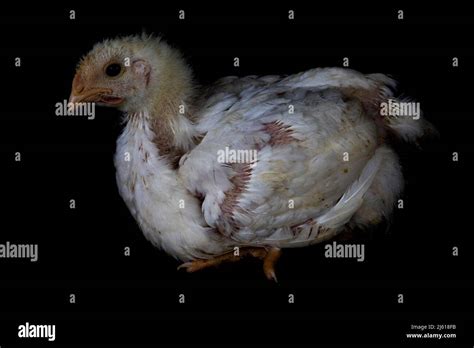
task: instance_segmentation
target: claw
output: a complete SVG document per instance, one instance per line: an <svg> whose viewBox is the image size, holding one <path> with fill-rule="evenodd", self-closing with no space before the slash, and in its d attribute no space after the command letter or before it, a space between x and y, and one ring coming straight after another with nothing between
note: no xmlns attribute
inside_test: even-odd
<svg viewBox="0 0 474 348"><path fill-rule="evenodd" d="M277 284L278 282L275 271L273 270L275 269L271 269L269 270L264 270L264 272L268 280L272 280L276 282Z"/></svg>
<svg viewBox="0 0 474 348"><path fill-rule="evenodd" d="M269 249L267 254L265 258L264 259L263 268L265 275L267 279L272 280L278 283L274 267L281 254L281 250L278 248L273 248Z"/></svg>
<svg viewBox="0 0 474 348"><path fill-rule="evenodd" d="M180 270L186 268L186 269L192 265L192 262L186 262L184 263L183 263L177 267L177 270Z"/></svg>
<svg viewBox="0 0 474 348"><path fill-rule="evenodd" d="M177 267L178 270L183 269L184 269L189 273L195 272L202 269L206 268L208 266L205 260L196 260L194 261L186 262Z"/></svg>

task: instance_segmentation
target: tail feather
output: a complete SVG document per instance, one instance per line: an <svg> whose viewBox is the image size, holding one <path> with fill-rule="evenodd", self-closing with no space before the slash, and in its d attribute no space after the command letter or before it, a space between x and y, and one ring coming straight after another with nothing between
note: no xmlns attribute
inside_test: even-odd
<svg viewBox="0 0 474 348"><path fill-rule="evenodd" d="M371 74L366 76L373 81L374 86L378 92L376 98L372 101L373 106L377 108L374 117L381 118L384 130L393 135L400 140L411 143L417 143L421 138L437 136L438 133L433 125L424 118L420 107L418 103L412 99L404 97L400 98L394 97L394 92L397 84L395 80L383 74Z"/></svg>
<svg viewBox="0 0 474 348"><path fill-rule="evenodd" d="M317 218L318 224L327 228L337 229L347 223L354 214L359 208L363 202L363 198L365 194L370 187L380 167L383 154L383 149L379 148L368 162L362 171L360 177L352 184L333 208L323 215Z"/></svg>

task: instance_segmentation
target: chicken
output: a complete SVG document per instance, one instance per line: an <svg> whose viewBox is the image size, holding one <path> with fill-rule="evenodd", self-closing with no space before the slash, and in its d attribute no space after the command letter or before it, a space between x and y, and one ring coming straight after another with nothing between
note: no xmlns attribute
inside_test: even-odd
<svg viewBox="0 0 474 348"><path fill-rule="evenodd" d="M80 62L72 84L70 103L92 102L120 109L124 113L125 127L117 142L115 158L116 176L119 192L147 239L167 253L184 262L180 267L192 272L228 261L236 261L247 255L262 259L265 276L276 280L274 267L283 248L304 247L331 239L348 228L367 228L388 218L403 187L403 178L398 158L389 144L394 140L413 142L431 131L431 125L422 118L382 116L380 112L381 103L398 101L393 96L394 81L383 74L364 75L353 70L338 68L319 68L286 77L268 76L226 77L207 87L198 86L193 79L191 70L179 52L157 37L142 35L119 38L98 43Z"/></svg>

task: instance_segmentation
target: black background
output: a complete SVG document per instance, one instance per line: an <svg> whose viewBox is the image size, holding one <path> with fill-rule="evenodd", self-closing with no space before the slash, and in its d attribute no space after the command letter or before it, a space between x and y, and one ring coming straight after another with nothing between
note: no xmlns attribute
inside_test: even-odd
<svg viewBox="0 0 474 348"><path fill-rule="evenodd" d="M138 344L143 343L289 343L382 343L473 344L473 233L469 224L473 190L471 182L473 153L472 125L473 18L465 8L442 6L419 8L392 5L290 4L258 6L247 2L215 5L157 4L138 3L129 5L32 7L3 8L0 20L0 74L1 78L0 143L2 194L0 243L39 243L39 262L0 259L0 347L40 343L45 341L17 339L18 325L25 323L56 324L56 343ZM356 237L355 242L366 243L366 261L325 259L323 245L285 251L277 269L279 284L265 280L259 263L251 259L190 275L175 270L179 263L147 242L119 196L116 186L113 159L116 139L121 130L119 111L98 108L95 119L54 116L55 104L68 98L76 63L98 40L143 31L159 34L184 53L200 83L205 84L225 75L290 74L316 67L341 66L343 57L350 57L350 67L365 73L388 73L400 82L399 92L420 101L425 117L439 129L440 138L422 143L422 150L409 146L397 146L406 179L403 210L396 210L392 224ZM409 341L405 338L411 324L457 324L457 340ZM178 20L178 9L186 10L186 20ZM295 10L296 20L287 20L288 9ZM186 294L187 304L178 304L179 293ZM397 9L404 9L405 20L397 20ZM22 162L14 162L14 152L22 152ZM77 304L69 304L69 293L76 294ZM405 304L397 304L398 293L404 293ZM22 67L14 67L14 57L22 58ZM459 67L453 68L451 63L454 56L459 57ZM76 10L76 20L69 20L69 9ZM240 68L233 67L233 57L240 57ZM69 209L69 199L76 199L76 210ZM295 294L295 304L288 304L288 293ZM453 151L459 152L459 163L451 160ZM460 255L453 258L452 247L459 246ZM131 247L131 257L123 256L125 246Z"/></svg>

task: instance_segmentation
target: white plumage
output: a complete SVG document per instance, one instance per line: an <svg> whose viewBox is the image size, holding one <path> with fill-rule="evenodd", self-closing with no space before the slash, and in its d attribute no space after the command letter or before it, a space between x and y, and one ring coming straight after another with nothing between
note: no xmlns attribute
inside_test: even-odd
<svg viewBox="0 0 474 348"><path fill-rule="evenodd" d="M270 278L275 278L273 267L281 248L299 247L317 243L335 236L349 226L368 227L390 216L396 199L404 185L398 159L389 144L389 137L414 142L431 128L426 121L403 117L381 117L378 104L393 97L394 81L382 74L364 75L348 69L334 68L315 69L286 77L272 76L226 77L207 88L195 87L190 70L176 51L157 38L143 36L116 39L96 45L79 65L71 95L71 102L96 102L121 109L125 115L125 128L117 143L116 161L118 190L147 238L168 253L186 262L184 266L189 272L237 258L230 252L238 245L247 254L263 258L265 274ZM256 153L256 161L249 163L221 163L217 153L226 149ZM122 64L128 58L131 66Z"/></svg>

